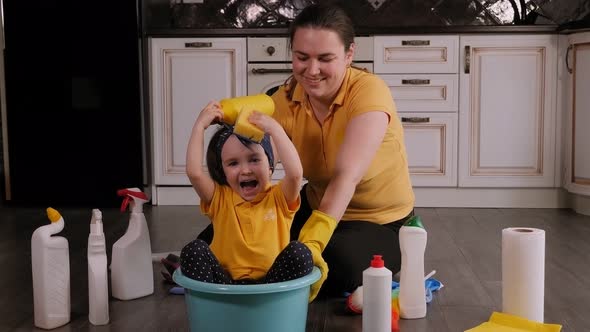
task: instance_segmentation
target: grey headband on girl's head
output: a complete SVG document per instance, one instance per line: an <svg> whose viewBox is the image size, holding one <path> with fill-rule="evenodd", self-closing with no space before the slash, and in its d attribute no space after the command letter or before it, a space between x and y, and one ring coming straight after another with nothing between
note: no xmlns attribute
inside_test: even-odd
<svg viewBox="0 0 590 332"><path fill-rule="evenodd" d="M251 144L260 144L262 147L268 159L271 171L274 171L274 156L269 134L265 134L261 142L260 143L250 139L242 136L233 132L233 126L224 123L220 125L223 127L218 130L223 131L220 135L220 137L215 147L218 152L219 150L219 156L221 156L221 150L223 146L227 140L231 135L235 135L245 147Z"/></svg>

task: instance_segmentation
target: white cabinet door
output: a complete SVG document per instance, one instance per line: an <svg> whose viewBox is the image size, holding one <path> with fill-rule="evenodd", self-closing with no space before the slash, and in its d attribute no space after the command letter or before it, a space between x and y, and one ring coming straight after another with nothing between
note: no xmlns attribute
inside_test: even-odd
<svg viewBox="0 0 590 332"><path fill-rule="evenodd" d="M558 182L555 171L556 149L556 112L555 108L556 82L556 63L557 37L553 35L469 36L460 37L461 51L459 121L459 187L555 187Z"/></svg>
<svg viewBox="0 0 590 332"><path fill-rule="evenodd" d="M590 32L573 34L569 36L568 63L569 85L567 109L565 142L566 148L566 170L565 185L570 192L585 195L590 195L590 71Z"/></svg>
<svg viewBox="0 0 590 332"><path fill-rule="evenodd" d="M151 105L153 148L153 169L155 185L190 185L185 170L186 164L185 160L188 141L194 122L198 114L209 101L238 96L246 95L246 38L154 38L150 40L151 58ZM215 129L211 127L206 133L209 139ZM208 144L208 138L204 144Z"/></svg>
<svg viewBox="0 0 590 332"><path fill-rule="evenodd" d="M457 120L457 113L399 113L404 129L404 137L412 183L413 187L455 187L457 183Z"/></svg>

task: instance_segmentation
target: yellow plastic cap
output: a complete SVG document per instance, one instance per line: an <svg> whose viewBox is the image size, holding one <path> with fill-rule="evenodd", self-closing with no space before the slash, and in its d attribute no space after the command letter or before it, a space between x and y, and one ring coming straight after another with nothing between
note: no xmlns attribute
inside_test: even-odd
<svg viewBox="0 0 590 332"><path fill-rule="evenodd" d="M51 222L53 223L58 221L61 217L60 213L56 210L50 207L45 211L47 211L47 215Z"/></svg>

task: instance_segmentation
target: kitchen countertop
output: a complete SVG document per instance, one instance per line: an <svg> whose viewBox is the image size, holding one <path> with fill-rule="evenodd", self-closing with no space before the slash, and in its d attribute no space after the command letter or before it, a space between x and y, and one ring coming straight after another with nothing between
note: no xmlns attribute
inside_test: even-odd
<svg viewBox="0 0 590 332"><path fill-rule="evenodd" d="M557 31L561 33L566 34L586 31L590 31L590 15L586 18L581 20L569 22L558 26Z"/></svg>
<svg viewBox="0 0 590 332"><path fill-rule="evenodd" d="M472 26L429 26L425 27L409 26L405 26L386 28L356 28L356 32L358 36L371 35L430 34L467 34L471 33L500 34L512 34L519 33L534 34L559 33L558 29L559 25L504 25L500 26L480 25L474 25ZM266 37L264 36L272 37L287 36L288 28L224 28L204 29L176 28L146 28L143 32L144 37L159 37L163 38L170 37Z"/></svg>

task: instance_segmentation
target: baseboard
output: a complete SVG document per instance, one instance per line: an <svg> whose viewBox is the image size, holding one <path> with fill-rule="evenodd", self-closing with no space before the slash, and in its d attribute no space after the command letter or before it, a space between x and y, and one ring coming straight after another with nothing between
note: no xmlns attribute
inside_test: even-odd
<svg viewBox="0 0 590 332"><path fill-rule="evenodd" d="M152 204L157 205L200 205L200 200L198 196L193 188L189 186L180 187L176 186L169 187L155 186L153 192L152 200Z"/></svg>
<svg viewBox="0 0 590 332"><path fill-rule="evenodd" d="M570 200L571 204L570 207L575 211L580 214L586 215L590 216L590 196L586 196L574 194L570 194Z"/></svg>

